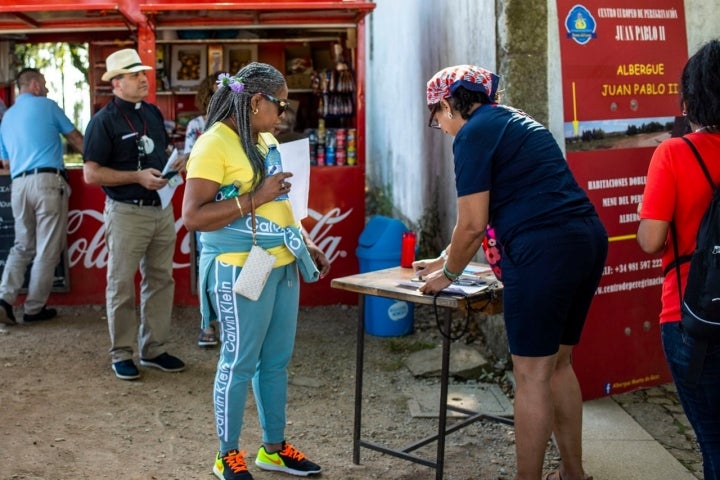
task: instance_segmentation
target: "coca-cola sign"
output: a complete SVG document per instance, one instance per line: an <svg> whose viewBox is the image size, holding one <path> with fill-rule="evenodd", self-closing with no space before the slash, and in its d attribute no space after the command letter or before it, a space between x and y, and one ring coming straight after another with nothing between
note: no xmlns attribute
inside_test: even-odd
<svg viewBox="0 0 720 480"><path fill-rule="evenodd" d="M331 264L337 259L346 257L348 255L347 251L340 248L343 238L340 234L334 235L330 234L333 227L339 224L348 218L354 209L349 209L343 213L339 208L333 208L324 214L324 215L312 209L308 209L308 217L316 221L316 223L308 232L311 239L325 254ZM334 231L338 233L338 228Z"/></svg>
<svg viewBox="0 0 720 480"><path fill-rule="evenodd" d="M356 303L356 295L332 288L330 282L332 278L358 273L358 263L355 253L358 238L364 226L364 177L361 169L339 168L312 169L311 184L315 186L310 192L308 216L302 221L310 237L325 253L332 265L330 275L313 284L302 284L300 301L303 306L339 303ZM105 228L103 214L105 195L100 188L90 187L83 182L81 169L70 169L70 183L73 193L70 197L68 225L68 250L69 288L62 294L53 294L52 302L56 304L101 304L105 302L106 270L109 255L105 242ZM173 265L175 282L175 305L196 305L198 300L195 290L195 273L193 269L193 233L186 230L181 218L183 186L180 186L172 200L176 218L175 225L177 239Z"/></svg>
<svg viewBox="0 0 720 480"><path fill-rule="evenodd" d="M71 240L68 246L68 256L70 269L77 266L87 269L105 269L108 262L108 252L105 241L105 229L103 213L94 209L74 210L69 211L68 220L68 235ZM315 220L315 224L308 233L313 242L324 252L331 264L337 259L347 256L347 251L340 248L343 239L342 235L333 235L331 231L337 225L347 218L352 212L352 208L343 213L339 208L334 208L324 214L309 208L309 218ZM173 264L174 269L190 268L191 234L185 229L181 217L175 221L175 229L178 236L178 247Z"/></svg>

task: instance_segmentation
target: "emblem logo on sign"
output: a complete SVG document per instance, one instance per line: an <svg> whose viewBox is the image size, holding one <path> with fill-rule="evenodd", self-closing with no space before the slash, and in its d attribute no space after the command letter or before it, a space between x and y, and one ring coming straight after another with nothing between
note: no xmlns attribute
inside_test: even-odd
<svg viewBox="0 0 720 480"><path fill-rule="evenodd" d="M596 37L596 31L597 25L596 21L588 9L581 5L575 5L569 12L565 20L565 27L567 31L567 38L571 39L581 45L585 45L591 40Z"/></svg>

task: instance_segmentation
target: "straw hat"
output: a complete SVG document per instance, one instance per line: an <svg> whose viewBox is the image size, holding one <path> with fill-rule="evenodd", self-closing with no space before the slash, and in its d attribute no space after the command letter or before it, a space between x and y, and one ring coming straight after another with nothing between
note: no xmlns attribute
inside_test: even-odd
<svg viewBox="0 0 720 480"><path fill-rule="evenodd" d="M119 75L147 70L151 70L153 68L142 64L140 57L136 50L132 49L124 49L115 52L109 55L106 60L106 65L107 71L101 77L103 81L108 81Z"/></svg>

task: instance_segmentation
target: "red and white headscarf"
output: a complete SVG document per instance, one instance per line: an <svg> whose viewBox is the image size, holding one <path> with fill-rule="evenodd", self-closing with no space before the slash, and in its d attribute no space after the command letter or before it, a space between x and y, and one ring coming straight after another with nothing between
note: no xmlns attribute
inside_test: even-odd
<svg viewBox="0 0 720 480"><path fill-rule="evenodd" d="M499 77L492 72L483 68L470 65L457 65L459 66L448 67L436 73L427 83L427 105L433 105L451 96L456 89L461 86L469 90L474 91L484 92L490 100L494 102L499 81Z"/></svg>

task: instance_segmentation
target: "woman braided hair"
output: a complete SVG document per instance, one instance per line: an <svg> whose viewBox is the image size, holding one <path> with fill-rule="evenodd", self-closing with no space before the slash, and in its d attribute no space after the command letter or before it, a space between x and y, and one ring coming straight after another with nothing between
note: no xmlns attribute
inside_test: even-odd
<svg viewBox="0 0 720 480"><path fill-rule="evenodd" d="M276 68L268 64L253 62L240 69L234 77L230 77L221 75L218 84L227 88L219 88L211 98L207 114L207 129L216 122L232 117L243 148L247 155L254 171L253 186L253 192L262 184L266 176L263 154L255 147L256 141L251 132L250 115L256 114L257 110L253 111L250 106L250 101L253 95L265 92L274 94L285 85L285 78Z"/></svg>

